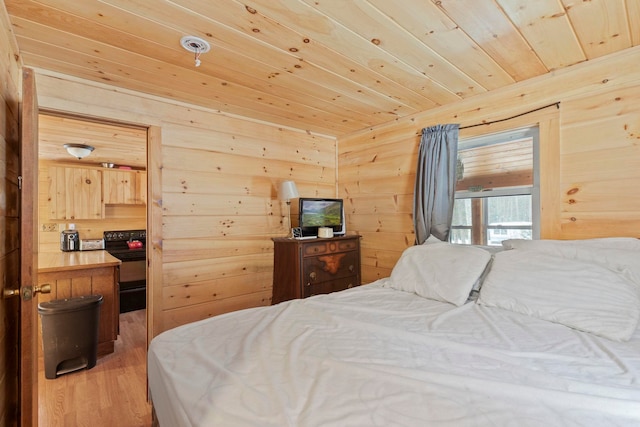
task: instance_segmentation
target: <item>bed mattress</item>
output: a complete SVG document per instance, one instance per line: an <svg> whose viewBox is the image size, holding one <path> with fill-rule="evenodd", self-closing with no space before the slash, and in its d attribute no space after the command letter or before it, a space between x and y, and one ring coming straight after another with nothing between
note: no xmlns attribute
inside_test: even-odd
<svg viewBox="0 0 640 427"><path fill-rule="evenodd" d="M149 382L152 400L161 427L248 426L558 426L640 426L640 334L637 330L628 342L616 342L514 312L470 303L458 307L385 287L383 280L351 290L231 313L179 327L157 336L149 347Z"/></svg>

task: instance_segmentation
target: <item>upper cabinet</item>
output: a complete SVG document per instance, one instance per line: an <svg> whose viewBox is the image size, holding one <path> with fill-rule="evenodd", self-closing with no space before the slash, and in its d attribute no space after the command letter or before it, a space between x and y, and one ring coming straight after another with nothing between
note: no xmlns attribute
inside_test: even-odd
<svg viewBox="0 0 640 427"><path fill-rule="evenodd" d="M102 181L103 197L104 204L146 205L146 193L147 191L146 172L142 171L133 171L113 170L107 169L102 171L103 175Z"/></svg>
<svg viewBox="0 0 640 427"><path fill-rule="evenodd" d="M48 220L76 220L101 219L105 217L105 205L146 205L147 179L146 171L88 168L69 166L62 166L50 165L48 171L49 189L48 200L49 209Z"/></svg>
<svg viewBox="0 0 640 427"><path fill-rule="evenodd" d="M101 171L96 169L73 167L51 166L49 170L49 199L50 203L49 218L54 219L67 220L90 219L99 219L103 216L102 193L102 182Z"/></svg>

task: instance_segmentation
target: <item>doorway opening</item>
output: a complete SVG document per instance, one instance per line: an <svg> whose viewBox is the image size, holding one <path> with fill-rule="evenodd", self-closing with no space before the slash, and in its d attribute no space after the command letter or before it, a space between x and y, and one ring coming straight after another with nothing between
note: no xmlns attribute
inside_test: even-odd
<svg viewBox="0 0 640 427"><path fill-rule="evenodd" d="M115 230L147 230L147 168L148 128L130 124L41 110L39 115L38 182L38 253L61 253L60 235L64 230L73 229L77 231L81 242L87 242L86 247L101 251L99 241L105 242L104 235ZM120 393L125 401L136 401L140 409L138 416L145 416L146 389L130 378L140 378L146 384L146 362L147 316L145 307L136 306L137 310L130 310L118 316L118 338L115 342L114 352L98 358L98 365L90 371L66 374L64 379L45 380L42 374L38 382L40 423L52 422L50 410L59 412L60 408L51 408L53 402L59 403L61 393L67 394L86 386L86 382L102 384L108 388L115 386L112 411L118 412L116 399ZM78 159L67 152L64 144L85 144L94 148L88 156ZM107 378L119 371L126 372L130 379L122 391L118 392L121 380ZM73 180L91 181L91 191L85 191ZM43 370L43 357L41 343L38 358L39 370ZM101 361L110 368L100 371ZM40 294L40 301L45 301L48 296ZM79 394L75 394L74 398L87 398ZM99 396L95 395L88 398L98 400ZM90 244L98 242L98 249ZM74 410L80 416L80 411Z"/></svg>

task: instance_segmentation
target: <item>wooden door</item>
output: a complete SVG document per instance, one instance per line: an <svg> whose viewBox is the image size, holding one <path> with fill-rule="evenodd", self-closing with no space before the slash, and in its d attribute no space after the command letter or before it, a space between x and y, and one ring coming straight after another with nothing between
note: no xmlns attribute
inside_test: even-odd
<svg viewBox="0 0 640 427"><path fill-rule="evenodd" d="M21 174L20 209L20 349L21 362L19 378L20 396L19 409L19 425L23 427L34 427L38 425L37 411L38 407L37 342L37 294L33 291L37 281L37 196L38 192L37 161L37 146L38 110L35 86L35 76L33 70L25 68L23 72L23 95L21 115L21 145L20 154Z"/></svg>
<svg viewBox="0 0 640 427"><path fill-rule="evenodd" d="M20 282L20 204L19 188L20 164L20 118L18 96L20 89L13 84L19 84L18 73L6 72L0 85L0 116L2 120L0 127L0 193L2 201L0 205L0 264L0 276L3 280L2 293L0 297L0 425L12 427L18 425L19 398L19 368L20 360L19 347L20 325L20 299L18 299ZM8 57L0 60L0 67L4 72Z"/></svg>

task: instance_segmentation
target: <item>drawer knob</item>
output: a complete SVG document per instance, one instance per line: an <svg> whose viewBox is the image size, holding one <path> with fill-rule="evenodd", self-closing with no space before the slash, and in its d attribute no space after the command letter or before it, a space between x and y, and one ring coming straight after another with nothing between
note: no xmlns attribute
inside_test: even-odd
<svg viewBox="0 0 640 427"><path fill-rule="evenodd" d="M316 272L311 272L309 275L309 276L311 280L315 280L317 275L316 276Z"/></svg>
<svg viewBox="0 0 640 427"><path fill-rule="evenodd" d="M355 266L353 265L349 265L349 267L348 268L350 272L354 272L355 268Z"/></svg>

